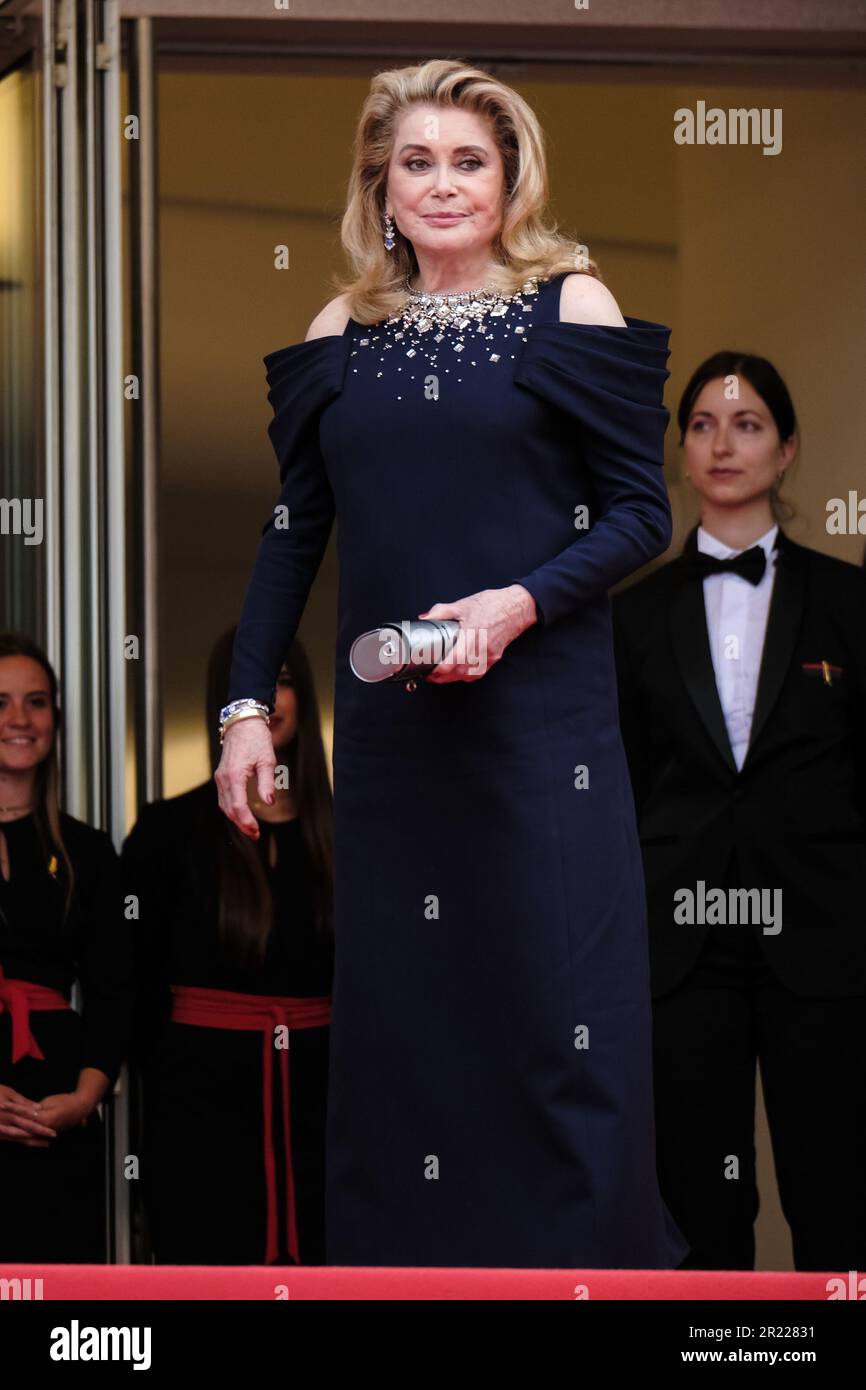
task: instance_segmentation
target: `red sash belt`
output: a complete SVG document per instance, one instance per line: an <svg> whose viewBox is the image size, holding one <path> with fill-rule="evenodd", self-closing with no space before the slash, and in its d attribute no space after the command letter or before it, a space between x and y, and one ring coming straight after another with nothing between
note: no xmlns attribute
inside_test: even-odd
<svg viewBox="0 0 866 1390"><path fill-rule="evenodd" d="M70 1003L62 992L29 981L6 977L0 964L0 1015L8 1008L12 1026L12 1063L16 1063L24 1057L30 1056L44 1061L44 1055L30 1029L29 1015L31 1011L55 1011L70 1009Z"/></svg>
<svg viewBox="0 0 866 1390"><path fill-rule="evenodd" d="M263 996L186 986L172 986L173 1000L172 1021L212 1028L263 1032L264 1153L268 1211L266 1263L274 1262L278 1257L276 1165L273 1137L272 1092L273 1079L274 1029L283 1024L290 1030L326 1026L331 1020L331 996L309 998L281 996ZM290 1129L289 1048L280 1048L279 1052L281 1075L282 1117L286 1178L286 1210L288 1251L296 1263L300 1263Z"/></svg>

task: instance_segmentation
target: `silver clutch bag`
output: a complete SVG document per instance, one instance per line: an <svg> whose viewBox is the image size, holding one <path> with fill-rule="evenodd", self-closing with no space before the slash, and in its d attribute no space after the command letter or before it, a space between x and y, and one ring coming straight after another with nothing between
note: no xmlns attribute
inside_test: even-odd
<svg viewBox="0 0 866 1390"><path fill-rule="evenodd" d="M429 674L452 650L460 629L460 622L455 620L412 619L383 625L362 634L355 639L350 650L349 660L352 671L359 679L367 683L398 680Z"/></svg>

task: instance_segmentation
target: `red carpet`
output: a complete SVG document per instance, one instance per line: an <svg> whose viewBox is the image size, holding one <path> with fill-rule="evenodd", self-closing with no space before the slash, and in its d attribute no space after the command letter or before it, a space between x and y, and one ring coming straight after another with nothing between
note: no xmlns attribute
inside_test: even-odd
<svg viewBox="0 0 866 1390"><path fill-rule="evenodd" d="M828 1280L837 1279L836 1298L854 1298L848 1276L821 1273L731 1272L427 1269L338 1267L243 1267L31 1265L0 1265L0 1279L21 1284L0 1284L0 1299L40 1297L47 1300L87 1299L228 1300L318 1299L435 1300L510 1299L573 1300L582 1297L594 1300L829 1300Z"/></svg>

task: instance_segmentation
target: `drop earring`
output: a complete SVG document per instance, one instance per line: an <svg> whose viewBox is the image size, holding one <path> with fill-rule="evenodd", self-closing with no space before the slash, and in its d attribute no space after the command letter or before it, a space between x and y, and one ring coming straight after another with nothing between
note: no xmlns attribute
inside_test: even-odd
<svg viewBox="0 0 866 1390"><path fill-rule="evenodd" d="M394 247L395 243L394 234L394 226L391 217L386 211L384 215L385 225L384 245L386 250L390 252Z"/></svg>

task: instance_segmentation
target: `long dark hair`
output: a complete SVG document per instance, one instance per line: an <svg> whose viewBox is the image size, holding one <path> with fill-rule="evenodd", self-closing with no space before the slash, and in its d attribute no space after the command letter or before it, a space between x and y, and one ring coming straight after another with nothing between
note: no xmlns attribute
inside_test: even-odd
<svg viewBox="0 0 866 1390"><path fill-rule="evenodd" d="M62 737L62 716L57 676L42 648L25 634L14 631L0 632L0 658L19 656L30 658L41 666L48 678L53 719L53 736L49 753L37 766L35 779L36 801L34 820L47 871L52 856L56 856L65 889L64 918L68 915L75 887L75 876L73 866L61 833L59 796L60 776L58 753L58 736Z"/></svg>
<svg viewBox="0 0 866 1390"><path fill-rule="evenodd" d="M293 683L297 706L297 733L292 742L278 753L278 760L286 763L302 834L314 868L316 883L316 926L320 930L333 932L333 800L322 739L314 680L307 654L299 639L295 638L284 658ZM217 807L219 927L221 940L230 952L244 959L263 957L273 922L273 898L257 844L246 837ZM221 755L218 733L219 711L227 701L235 630L233 626L217 640L211 653L207 675L206 708L211 764L215 770Z"/></svg>
<svg viewBox="0 0 866 1390"><path fill-rule="evenodd" d="M681 396L677 412L677 418L680 430L679 445L683 445L685 432L694 403L703 388L709 381L730 376L742 376L762 399L772 416L782 442L786 442L798 433L798 424L791 396L785 382L773 364L763 357L730 349L718 351L703 361L694 371ZM789 501L780 497L780 480L770 490L770 504L774 519L778 522L789 520L796 515L796 510Z"/></svg>

